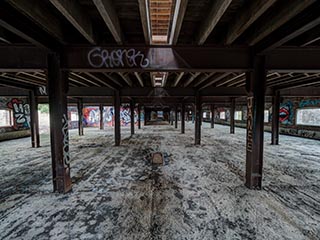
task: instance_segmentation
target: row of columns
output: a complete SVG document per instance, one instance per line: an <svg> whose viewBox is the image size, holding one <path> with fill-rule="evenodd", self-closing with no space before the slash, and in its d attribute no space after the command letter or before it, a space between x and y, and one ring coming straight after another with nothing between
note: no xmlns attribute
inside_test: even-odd
<svg viewBox="0 0 320 240"><path fill-rule="evenodd" d="M50 113L50 129L52 161L52 171L54 191L64 193L71 190L70 164L69 147L68 122L67 102L68 82L68 72L64 71L60 68L60 62L59 55L55 54L48 54L48 82ZM263 157L264 114L266 76L265 61L264 57L255 57L254 62L254 69L251 73L247 73L247 84L246 86L248 94L247 102L248 108L246 156L246 186L250 188L261 188ZM31 122L31 131L32 147L40 147L37 111L37 102L33 92L30 92ZM278 144L279 140L279 113L280 97L279 92L276 92L273 101L273 105L272 144ZM202 104L201 97L198 92L195 97L195 145L201 144L201 122ZM118 90L114 91L115 141L115 145L119 146L121 141L120 124L120 95ZM234 133L234 119L235 99L231 100L231 120L230 133ZM181 133L185 133L185 105L182 103L181 112ZM132 99L130 103L131 115L131 134L134 134L134 103ZM82 111L79 111L79 135L83 135L82 116ZM211 127L214 128L214 105L211 105L211 110L212 116L211 123ZM138 106L138 127L141 128L140 116L141 112L140 106ZM178 128L178 114L176 107L175 112L175 128ZM83 103L80 98L78 105L79 110L83 108ZM103 114L103 107L101 104L100 109L101 117ZM173 114L171 114L170 120L173 126ZM103 127L102 121L99 126Z"/></svg>

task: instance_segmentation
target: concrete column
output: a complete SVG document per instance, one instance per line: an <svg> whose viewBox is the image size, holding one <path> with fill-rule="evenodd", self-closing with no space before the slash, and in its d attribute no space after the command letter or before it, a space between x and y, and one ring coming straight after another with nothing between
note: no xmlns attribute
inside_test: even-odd
<svg viewBox="0 0 320 240"><path fill-rule="evenodd" d="M141 106L139 103L138 108L138 129L141 129Z"/></svg>
<svg viewBox="0 0 320 240"><path fill-rule="evenodd" d="M100 127L100 130L104 130L104 125L103 112L104 108L103 104L101 104L99 105L100 119L100 125L99 123Z"/></svg>
<svg viewBox="0 0 320 240"><path fill-rule="evenodd" d="M271 144L274 145L278 145L279 143L279 120L280 102L280 92L278 91L277 90L272 98L272 125L271 140Z"/></svg>
<svg viewBox="0 0 320 240"><path fill-rule="evenodd" d="M36 99L34 91L30 91L29 93L30 111L30 121L31 139L31 144L33 148L37 148L40 147L39 125L38 112L38 106L37 99Z"/></svg>
<svg viewBox="0 0 320 240"><path fill-rule="evenodd" d="M214 128L214 107L215 109L214 104L212 104L210 105L211 111L211 128Z"/></svg>
<svg viewBox="0 0 320 240"><path fill-rule="evenodd" d="M115 135L115 146L120 146L121 138L121 134L120 117L120 94L118 90L115 90L114 95L114 105L115 123L115 129L114 127Z"/></svg>
<svg viewBox="0 0 320 240"><path fill-rule="evenodd" d="M248 106L247 127L247 135L246 158L246 181L245 185L251 189L261 189L262 185L263 152L264 134L264 115L265 97L266 79L265 56L255 56L254 59L254 69L252 73L247 73L247 85L246 87L248 91L247 106Z"/></svg>
<svg viewBox="0 0 320 240"><path fill-rule="evenodd" d="M233 97L231 100L230 116L230 134L234 134L235 132L235 100Z"/></svg>
<svg viewBox="0 0 320 240"><path fill-rule="evenodd" d="M175 120L175 128L178 128L178 109L179 108L175 107L175 118L174 116Z"/></svg>
<svg viewBox="0 0 320 240"><path fill-rule="evenodd" d="M181 133L184 134L185 132L185 105L186 104L182 103L181 108Z"/></svg>
<svg viewBox="0 0 320 240"><path fill-rule="evenodd" d="M50 127L51 147L52 165L53 187L54 191L61 193L69 192L72 188L72 184L70 174L70 164L69 145L68 122L67 100L68 84L68 72L65 72L60 69L60 57L56 54L48 54L48 69L47 73L48 79L49 101L50 113Z"/></svg>
<svg viewBox="0 0 320 240"><path fill-rule="evenodd" d="M78 111L78 130L79 136L83 136L84 135L83 124L83 101L81 97L80 99L78 99L77 107Z"/></svg>
<svg viewBox="0 0 320 240"><path fill-rule="evenodd" d="M201 98L198 92L195 97L195 145L200 145L201 143L201 121L202 107Z"/></svg>

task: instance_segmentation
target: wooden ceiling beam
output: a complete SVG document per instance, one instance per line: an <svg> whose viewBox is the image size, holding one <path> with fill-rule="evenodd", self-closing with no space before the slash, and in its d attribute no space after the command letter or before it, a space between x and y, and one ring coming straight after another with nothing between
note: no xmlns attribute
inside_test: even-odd
<svg viewBox="0 0 320 240"><path fill-rule="evenodd" d="M44 2L45 1L31 0L26 1L16 0L7 0L8 3L20 12L21 12L39 26L43 28L44 30L57 39L60 43L65 44L65 43L62 24L59 20L47 7Z"/></svg>
<svg viewBox="0 0 320 240"><path fill-rule="evenodd" d="M210 34L216 26L227 9L232 2L232 0L215 0L206 19L202 22L200 28L199 33L196 39L197 44L200 45L204 44L206 40Z"/></svg>
<svg viewBox="0 0 320 240"><path fill-rule="evenodd" d="M312 4L316 2L316 0L291 0L285 2L284 6L266 21L265 21L258 26L256 26L253 35L249 38L248 42L250 46L252 46L256 44L277 29L287 22L300 13Z"/></svg>
<svg viewBox="0 0 320 240"><path fill-rule="evenodd" d="M176 78L173 84L173 87L176 87L179 83L184 75L184 72L181 72Z"/></svg>
<svg viewBox="0 0 320 240"><path fill-rule="evenodd" d="M83 73L86 75L98 82L104 86L106 86L110 88L111 89L116 90L116 89L115 87L100 79L99 77L95 76L95 75L94 73L90 73L86 72L87 73Z"/></svg>
<svg viewBox="0 0 320 240"><path fill-rule="evenodd" d="M263 41L257 47L257 51L261 53L265 53L283 45L284 44L307 32L315 27L320 25L320 18L319 13L320 9L320 5L314 6L303 14L304 15L299 16L291 21L287 24L281 27Z"/></svg>
<svg viewBox="0 0 320 240"><path fill-rule="evenodd" d="M123 86L120 81L121 80L116 79L116 77L110 75L113 73L108 74L104 72L102 72L102 74L114 83L120 87L124 87Z"/></svg>
<svg viewBox="0 0 320 240"><path fill-rule="evenodd" d="M118 72L118 75L121 76L122 80L123 79L131 88L133 84L131 80L128 76L129 75L127 75L122 72Z"/></svg>
<svg viewBox="0 0 320 240"><path fill-rule="evenodd" d="M174 45L176 45L177 44L181 29L184 18L186 11L188 3L188 0L176 0L175 10L174 13L172 26L170 36L169 44Z"/></svg>
<svg viewBox="0 0 320 240"><path fill-rule="evenodd" d="M203 86L198 89L201 90L206 88L210 86L224 78L230 75L231 74L233 73L223 73L219 76L214 78L207 83Z"/></svg>
<svg viewBox="0 0 320 240"><path fill-rule="evenodd" d="M139 4L140 17L144 34L145 42L147 45L151 43L151 29L150 24L151 24L150 20L150 16L148 10L149 9L147 5L147 1L145 0L138 0Z"/></svg>
<svg viewBox="0 0 320 240"><path fill-rule="evenodd" d="M145 87L144 86L143 80L138 72L134 72L134 74L138 80L141 86L141 87Z"/></svg>
<svg viewBox="0 0 320 240"><path fill-rule="evenodd" d="M192 83L201 73L199 72L195 73L191 73L191 75L184 85L186 87Z"/></svg>
<svg viewBox="0 0 320 240"><path fill-rule="evenodd" d="M233 43L240 35L244 33L244 31L250 27L253 22L254 22L273 5L277 0L253 0L255 1L250 1L250 5L249 6L245 6L242 11L237 14L235 18L235 21L232 21L231 25L229 26L225 42L228 45Z"/></svg>
<svg viewBox="0 0 320 240"><path fill-rule="evenodd" d="M50 0L50 1L61 13L84 37L84 38L88 40L88 42L92 44L96 44L95 37L93 33L93 30L92 23L88 15L81 6L78 1L74 0Z"/></svg>
<svg viewBox="0 0 320 240"><path fill-rule="evenodd" d="M204 74L194 85L194 87L196 87L200 85L215 74L215 72L210 72L212 73Z"/></svg>
<svg viewBox="0 0 320 240"><path fill-rule="evenodd" d="M123 34L121 29L119 20L111 0L92 0L99 12L105 23L109 29L115 40L118 44L123 44L124 40Z"/></svg>

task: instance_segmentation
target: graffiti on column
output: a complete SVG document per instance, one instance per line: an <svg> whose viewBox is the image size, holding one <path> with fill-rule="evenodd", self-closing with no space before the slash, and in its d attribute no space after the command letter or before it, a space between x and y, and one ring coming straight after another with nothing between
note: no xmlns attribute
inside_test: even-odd
<svg viewBox="0 0 320 240"><path fill-rule="evenodd" d="M66 114L63 114L62 123L63 124L62 126L63 144L63 158L64 164L68 166L70 163L69 147L69 143L68 126L68 120Z"/></svg>
<svg viewBox="0 0 320 240"><path fill-rule="evenodd" d="M18 130L19 129L25 129L30 128L30 105L23 102L21 99L14 98L7 104L8 108L12 109L13 113L14 121L14 129Z"/></svg>
<svg viewBox="0 0 320 240"><path fill-rule="evenodd" d="M290 125L294 124L293 123L293 103L290 101L288 101L280 105L279 119L281 124Z"/></svg>

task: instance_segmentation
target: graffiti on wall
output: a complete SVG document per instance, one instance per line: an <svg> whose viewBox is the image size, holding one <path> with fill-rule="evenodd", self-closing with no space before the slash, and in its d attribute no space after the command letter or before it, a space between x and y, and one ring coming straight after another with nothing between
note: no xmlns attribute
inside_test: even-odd
<svg viewBox="0 0 320 240"><path fill-rule="evenodd" d="M85 107L83 110L83 125L86 127L99 127L100 125L100 111L99 107ZM103 113L103 117L104 125L108 127L114 126L114 107L104 107ZM120 108L120 122L121 126L129 126L131 122L130 107L128 106L124 106ZM78 123L78 121L69 121L69 128L76 128ZM138 123L138 114L137 110L135 110L134 119L135 124L137 127ZM70 115L72 115L72 113L77 112L77 109L69 106L68 110ZM143 121L144 117L144 115L142 111L141 113L141 121Z"/></svg>
<svg viewBox="0 0 320 240"><path fill-rule="evenodd" d="M14 124L13 128L17 130L20 129L26 129L30 128L30 105L26 103L23 102L23 100L15 98L11 99L7 104L7 107L13 111Z"/></svg>
<svg viewBox="0 0 320 240"><path fill-rule="evenodd" d="M320 106L320 99L313 100L309 99L305 100L301 100L299 104L300 109L301 108L308 107L316 106Z"/></svg>
<svg viewBox="0 0 320 240"><path fill-rule="evenodd" d="M294 114L293 103L290 101L286 101L288 102L283 103L280 105L279 120L281 124L288 125L293 125L293 118Z"/></svg>

